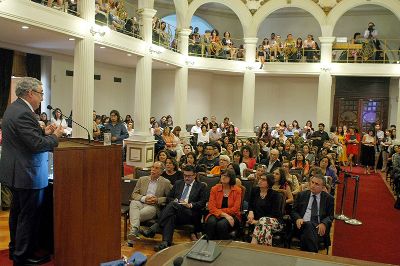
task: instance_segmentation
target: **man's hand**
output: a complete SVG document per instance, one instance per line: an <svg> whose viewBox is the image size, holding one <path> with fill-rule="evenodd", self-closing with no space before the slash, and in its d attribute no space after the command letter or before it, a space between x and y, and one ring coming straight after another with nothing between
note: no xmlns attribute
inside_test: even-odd
<svg viewBox="0 0 400 266"><path fill-rule="evenodd" d="M53 134L53 133L57 128L58 127L54 124L51 124L44 128L45 135L49 135Z"/></svg>
<svg viewBox="0 0 400 266"><path fill-rule="evenodd" d="M302 224L303 226L304 220L302 219L297 219L296 221L296 225L298 229L301 229Z"/></svg>
<svg viewBox="0 0 400 266"><path fill-rule="evenodd" d="M117 137L116 136L112 136L111 139L111 141L115 142L116 140L117 142Z"/></svg>
<svg viewBox="0 0 400 266"><path fill-rule="evenodd" d="M326 227L325 224L321 223L316 227L318 230L318 235L323 236L324 236L326 231Z"/></svg>
<svg viewBox="0 0 400 266"><path fill-rule="evenodd" d="M59 126L54 130L52 134L56 135L57 137L58 138L59 138L63 135L64 131L63 127L62 127L60 123L60 126Z"/></svg>
<svg viewBox="0 0 400 266"><path fill-rule="evenodd" d="M145 203L149 205L153 205L157 204L158 200L156 199L158 198L153 195L147 195L145 199Z"/></svg>

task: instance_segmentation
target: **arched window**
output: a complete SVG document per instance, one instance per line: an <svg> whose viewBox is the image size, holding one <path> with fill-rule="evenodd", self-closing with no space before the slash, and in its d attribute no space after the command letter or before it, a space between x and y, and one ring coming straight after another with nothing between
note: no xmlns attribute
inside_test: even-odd
<svg viewBox="0 0 400 266"><path fill-rule="evenodd" d="M206 21L200 17L194 15L192 18L191 25L193 28L197 27L199 28L199 32L200 34L204 34L205 30L212 30L213 28L213 26L211 25ZM174 14L162 18L162 20L176 28L176 15Z"/></svg>

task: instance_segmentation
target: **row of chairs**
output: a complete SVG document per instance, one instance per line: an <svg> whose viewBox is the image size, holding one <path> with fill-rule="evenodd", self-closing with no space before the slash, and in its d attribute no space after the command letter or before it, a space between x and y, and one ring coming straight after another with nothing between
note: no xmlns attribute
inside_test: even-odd
<svg viewBox="0 0 400 266"><path fill-rule="evenodd" d="M246 219L248 212L248 204L250 200L250 197L254 183L252 180L242 180L242 205L241 212L243 217L242 222L238 227L238 228L230 233L231 238L234 239L248 242L250 241L253 228L246 223ZM138 179L121 179L121 216L124 220L124 240L127 239L129 212L130 197L132 192L136 185ZM291 248L292 244L299 243L299 239L294 236L294 227L289 215L284 215L283 219L284 221L284 228L282 231L273 233L273 246L285 247L286 248ZM209 177L204 174L199 174L198 180L206 185L208 194L213 186L220 182L220 176ZM330 240L328 232L327 237L321 238L320 249L326 249L327 255L329 252ZM282 206L280 206L282 213L285 213L286 207L285 202L286 198L284 193L281 193L282 197ZM141 170L136 170L136 177L139 178L138 176L148 175L147 171ZM144 224L146 226L150 226L157 221L152 219ZM207 207L204 211L204 218L207 214L208 210Z"/></svg>

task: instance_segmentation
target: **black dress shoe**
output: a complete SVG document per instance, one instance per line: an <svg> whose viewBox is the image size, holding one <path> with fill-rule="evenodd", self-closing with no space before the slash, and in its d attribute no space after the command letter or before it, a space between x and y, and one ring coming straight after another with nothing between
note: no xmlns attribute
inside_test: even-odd
<svg viewBox="0 0 400 266"><path fill-rule="evenodd" d="M154 248L154 252L155 251L157 252L162 250L168 248L169 245L168 244L166 241L161 242L158 246L157 244Z"/></svg>
<svg viewBox="0 0 400 266"><path fill-rule="evenodd" d="M155 232L153 230L149 229L147 230L140 230L140 233L147 238L154 238L155 236Z"/></svg>

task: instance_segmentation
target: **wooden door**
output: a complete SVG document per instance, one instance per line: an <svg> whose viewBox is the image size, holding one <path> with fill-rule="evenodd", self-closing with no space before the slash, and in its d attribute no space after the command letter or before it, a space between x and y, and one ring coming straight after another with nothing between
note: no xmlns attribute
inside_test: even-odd
<svg viewBox="0 0 400 266"><path fill-rule="evenodd" d="M384 98L380 99L369 99L367 100L353 97L348 99L342 98L336 98L335 101L334 116L333 123L339 126L345 125L348 127L352 126L356 128L361 132L366 132L369 128L374 127L375 123L379 123L385 128L387 127L388 117L388 100Z"/></svg>

